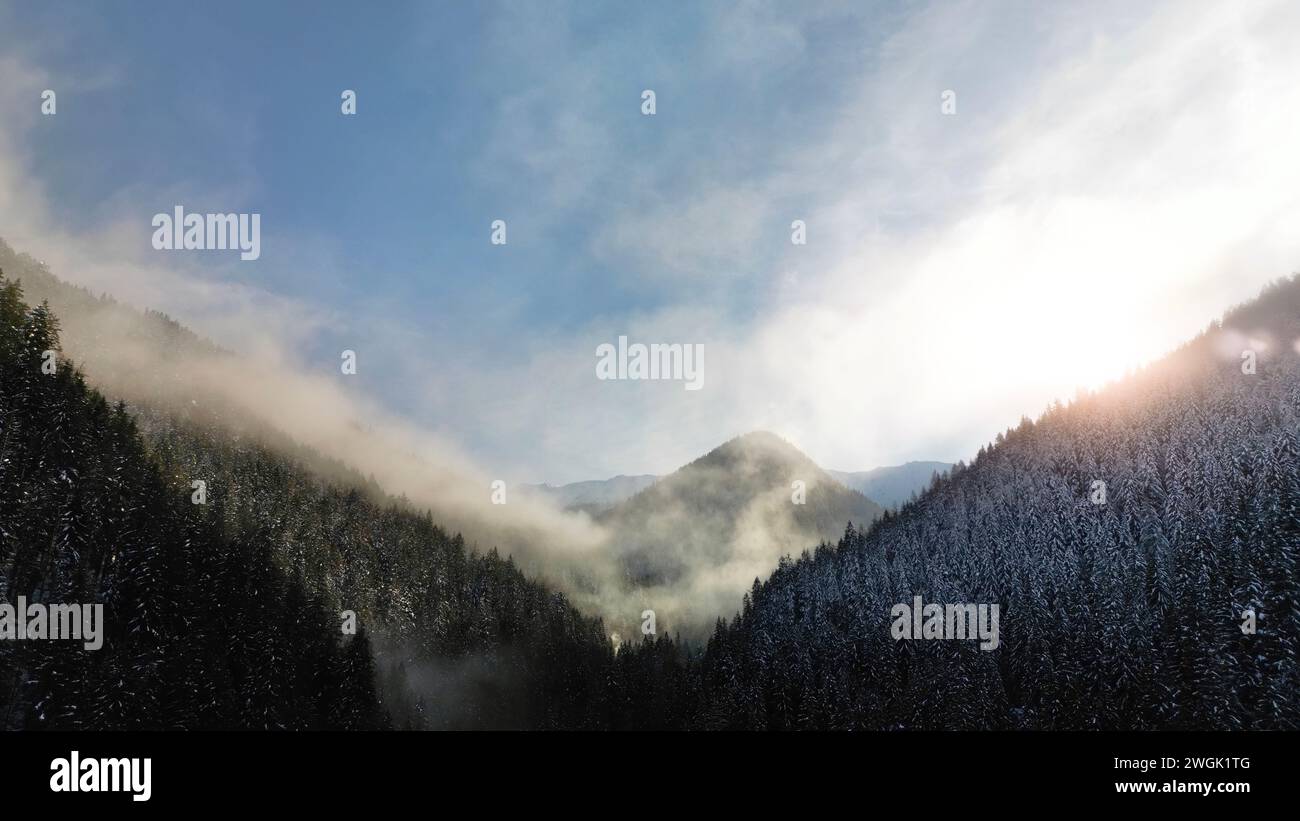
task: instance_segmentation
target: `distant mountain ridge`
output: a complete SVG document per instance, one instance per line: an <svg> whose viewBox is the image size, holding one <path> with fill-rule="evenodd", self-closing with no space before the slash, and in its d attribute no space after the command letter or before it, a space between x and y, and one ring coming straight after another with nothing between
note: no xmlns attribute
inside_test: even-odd
<svg viewBox="0 0 1300 821"><path fill-rule="evenodd" d="M826 469L826 473L850 489L855 490L887 509L897 508L928 488L935 474L942 474L953 468L951 463L936 461L913 461L901 465L883 466L863 471L843 471ZM528 491L544 496L564 509L584 511L593 515L603 512L650 486L663 477L655 474L620 475L602 480L588 480L559 485L541 484L526 484Z"/></svg>
<svg viewBox="0 0 1300 821"><path fill-rule="evenodd" d="M537 493L550 499L563 508L571 510L582 510L592 514L601 512L621 502L653 484L661 477L652 474L634 475L620 475L603 480L586 480L562 485L536 484L525 485L528 491Z"/></svg>
<svg viewBox="0 0 1300 821"><path fill-rule="evenodd" d="M941 475L947 472L954 466L950 463L933 461L914 461L894 466L884 466L865 471L850 472L834 470L827 470L830 475L848 487L857 490L888 509L896 509L927 489L936 474Z"/></svg>

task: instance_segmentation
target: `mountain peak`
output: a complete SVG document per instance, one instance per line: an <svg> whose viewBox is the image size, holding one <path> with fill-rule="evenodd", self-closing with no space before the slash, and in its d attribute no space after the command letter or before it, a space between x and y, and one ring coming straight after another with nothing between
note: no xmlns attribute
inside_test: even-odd
<svg viewBox="0 0 1300 821"><path fill-rule="evenodd" d="M675 624L687 632L707 630L717 612L736 607L752 579L776 568L781 556L800 552L840 539L847 523L867 524L879 517L884 509L868 498L836 481L794 445L772 432L759 430L737 436L599 515L598 520L611 531L613 548L619 555L630 587L657 591L664 611L670 610Z"/></svg>
<svg viewBox="0 0 1300 821"><path fill-rule="evenodd" d="M808 456L787 440L774 433L764 430L756 430L734 437L688 465L683 470L695 467L720 466L733 466L740 462L759 464L770 467L795 468L823 473Z"/></svg>

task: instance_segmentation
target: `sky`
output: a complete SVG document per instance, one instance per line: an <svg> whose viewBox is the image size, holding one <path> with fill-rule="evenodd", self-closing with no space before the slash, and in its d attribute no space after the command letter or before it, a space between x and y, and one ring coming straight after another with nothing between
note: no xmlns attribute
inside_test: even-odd
<svg viewBox="0 0 1300 821"><path fill-rule="evenodd" d="M781 434L825 467L858 470L915 459L966 460L1001 430L1160 356L1272 280L1300 267L1300 51L1300 6L1291 2L897 3L114 3L0 3L0 238L49 262L57 276L166 313L231 350L320 376L462 450L491 475L552 483L673 470L739 433L762 428ZM261 257L154 250L152 217L179 204L190 211L260 213ZM705 346L703 389L686 391L681 381L598 380L596 349L617 339ZM342 350L357 352L357 374L340 373ZM42 90L57 92L57 113L41 114ZM356 115L341 113L341 92L356 91ZM506 221L506 244L491 243L493 220ZM791 243L793 221L805 223L807 244ZM643 114L643 91L655 91L655 113Z"/></svg>

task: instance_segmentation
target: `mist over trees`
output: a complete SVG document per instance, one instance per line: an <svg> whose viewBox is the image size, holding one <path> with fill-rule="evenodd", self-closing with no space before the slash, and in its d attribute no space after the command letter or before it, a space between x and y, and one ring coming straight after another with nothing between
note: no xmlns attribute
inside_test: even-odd
<svg viewBox="0 0 1300 821"><path fill-rule="evenodd" d="M89 652L78 642L31 639L0 642L0 720L4 729L383 728L389 721L375 693L370 646L363 631L344 642L322 605L274 564L271 544L254 533L232 538L217 517L202 514L183 493L169 488L141 442L135 422L121 405L112 407L65 361L43 371L49 352L58 350L58 322L44 305L28 311L17 285L0 279L0 598L13 605L21 595L31 602L103 604L103 647Z"/></svg>

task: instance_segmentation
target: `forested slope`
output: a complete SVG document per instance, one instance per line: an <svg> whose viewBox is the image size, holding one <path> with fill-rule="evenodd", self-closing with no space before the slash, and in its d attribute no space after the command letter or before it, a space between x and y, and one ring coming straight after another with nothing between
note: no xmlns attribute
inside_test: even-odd
<svg viewBox="0 0 1300 821"><path fill-rule="evenodd" d="M42 351L58 348L57 322L47 308L26 309L17 284L4 283L3 462L0 466L1 585L6 599L107 603L111 638L99 652L64 642L0 642L0 695L8 726L301 727L394 725L401 727L577 727L603 724L600 693L612 653L598 621L578 614L561 596L525 579L508 559L469 551L463 541L336 462L279 440L273 448L257 428L246 434L207 402L182 412L172 403L110 408L62 356L56 375L41 373ZM159 314L145 316L137 333L173 333L184 344L205 344ZM358 637L342 636L341 610L355 611L362 629ZM368 626L375 643L385 706L377 705ZM205 482L205 503L192 502L194 479Z"/></svg>
<svg viewBox="0 0 1300 821"><path fill-rule="evenodd" d="M189 494L170 487L145 451L133 420L121 406L110 407L65 360L52 373L42 370L45 351L58 349L57 322L45 307L28 310L16 285L0 278L0 600L104 605L103 646L87 651L82 642L33 639L0 641L0 715L5 729L338 728L364 729L388 726L388 719L376 696L370 646L364 630L344 639L331 613L278 568L268 541L226 533L220 520L190 504Z"/></svg>
<svg viewBox="0 0 1300 821"><path fill-rule="evenodd" d="M600 727L602 702L599 692L612 652L599 620L579 614L562 595L525 578L510 559L471 550L459 534L450 534L401 499L386 499L360 479L336 485L258 441L214 435L201 410L182 417L145 409L139 414L164 473L187 487L190 477L205 477L212 498L221 500L213 511L233 533L253 533L275 547L276 562L334 610L353 610L373 628L381 676L398 727Z"/></svg>

